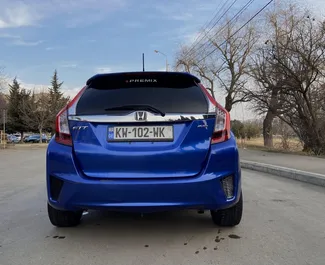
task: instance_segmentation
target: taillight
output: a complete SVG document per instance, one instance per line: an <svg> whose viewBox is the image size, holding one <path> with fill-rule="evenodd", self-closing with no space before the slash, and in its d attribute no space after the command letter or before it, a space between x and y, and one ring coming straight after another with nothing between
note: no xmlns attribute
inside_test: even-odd
<svg viewBox="0 0 325 265"><path fill-rule="evenodd" d="M70 109L74 109L75 110L76 105L80 97L86 88L86 85L85 87L81 89L75 97L57 114L56 119L56 133L55 138L56 142L65 145L72 146L72 139L69 127L69 122L68 117L69 113L68 113Z"/></svg>
<svg viewBox="0 0 325 265"><path fill-rule="evenodd" d="M230 116L229 112L224 109L221 105L217 103L216 106L216 119L214 131L212 137L211 143L213 144L223 142L229 139L231 135L230 132Z"/></svg>
<svg viewBox="0 0 325 265"><path fill-rule="evenodd" d="M229 112L218 103L216 101L202 84L200 84L200 86L207 97L209 101L209 112L214 111L216 112L216 118L215 125L213 133L211 140L211 144L215 144L218 143L223 142L229 139L231 135L230 132L230 116Z"/></svg>
<svg viewBox="0 0 325 265"><path fill-rule="evenodd" d="M72 141L69 127L68 118L68 105L67 105L57 114L56 119L56 137L55 135L56 142L62 144L71 146L72 145Z"/></svg>

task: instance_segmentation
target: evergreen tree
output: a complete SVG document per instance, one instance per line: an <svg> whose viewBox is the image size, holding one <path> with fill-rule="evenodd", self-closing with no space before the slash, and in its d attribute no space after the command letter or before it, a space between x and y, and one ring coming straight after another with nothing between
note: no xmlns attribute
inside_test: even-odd
<svg viewBox="0 0 325 265"><path fill-rule="evenodd" d="M69 99L63 96L62 88L61 87L63 83L64 82L59 82L57 71L58 70L55 70L51 82L51 87L49 87L50 102L49 107L50 113L50 117L48 126L48 130L54 133L55 129L55 119L57 114L67 103Z"/></svg>
<svg viewBox="0 0 325 265"><path fill-rule="evenodd" d="M23 132L27 130L23 117L22 113L19 107L21 103L23 95L22 94L20 86L20 85L15 77L12 83L13 84L9 84L9 96L8 98L9 100L7 113L8 117L8 130L13 132L17 132L21 133L23 139Z"/></svg>
<svg viewBox="0 0 325 265"><path fill-rule="evenodd" d="M52 100L55 102L59 101L63 96L63 93L61 91L61 87L63 83L64 82L59 82L58 77L57 70L55 70L51 82L51 87L49 87L49 92Z"/></svg>

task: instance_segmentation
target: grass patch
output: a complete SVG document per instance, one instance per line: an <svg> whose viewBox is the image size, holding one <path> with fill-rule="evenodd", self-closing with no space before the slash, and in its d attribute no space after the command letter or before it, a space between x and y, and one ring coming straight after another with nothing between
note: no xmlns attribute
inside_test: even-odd
<svg viewBox="0 0 325 265"><path fill-rule="evenodd" d="M309 155L301 150L303 150L303 146L301 142L296 138L290 138L285 140L280 138L281 137L274 137L273 142L273 148L270 148L264 147L264 141L262 137L258 137L260 138L255 138L248 140L249 139L242 140L244 139L237 139L237 142L238 146L242 148L255 149L272 152L291 153L293 153L303 155Z"/></svg>
<svg viewBox="0 0 325 265"><path fill-rule="evenodd" d="M270 148L264 147L264 142L263 137L258 137L260 138L256 138L248 140L237 139L237 143L239 148L245 148L253 150L259 150L269 152L287 154L291 154L307 156L312 156L321 158L325 158L325 156L318 156L312 153L303 152L303 144L296 138L290 138L285 141L279 137L274 137L273 142L273 148Z"/></svg>

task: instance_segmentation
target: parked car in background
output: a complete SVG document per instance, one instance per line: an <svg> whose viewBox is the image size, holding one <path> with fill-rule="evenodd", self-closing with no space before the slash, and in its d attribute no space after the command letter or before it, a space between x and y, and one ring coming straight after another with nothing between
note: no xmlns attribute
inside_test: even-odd
<svg viewBox="0 0 325 265"><path fill-rule="evenodd" d="M17 136L13 135L8 135L7 138L8 143L19 143L20 141L20 140Z"/></svg>
<svg viewBox="0 0 325 265"><path fill-rule="evenodd" d="M15 136L18 140L19 143L21 140L21 134L19 133L14 134L12 135Z"/></svg>
<svg viewBox="0 0 325 265"><path fill-rule="evenodd" d="M24 139L24 142L27 143L39 143L40 141L40 136L39 134L37 135L31 135ZM42 143L44 143L48 142L48 139L46 135L43 135L42 138Z"/></svg>

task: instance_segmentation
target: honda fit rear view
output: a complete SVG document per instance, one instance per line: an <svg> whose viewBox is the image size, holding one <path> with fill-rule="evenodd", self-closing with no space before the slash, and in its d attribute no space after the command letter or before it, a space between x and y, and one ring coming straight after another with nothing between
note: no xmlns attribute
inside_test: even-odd
<svg viewBox="0 0 325 265"><path fill-rule="evenodd" d="M197 77L186 73L172 72L132 72L128 73L98 74L90 78L72 101L58 113L56 120L56 134L50 142L47 151L47 166L46 170L49 218L52 224L59 227L75 226L80 223L83 211L90 209L102 209L143 213L179 209L210 210L214 224L221 226L234 226L239 224L242 216L243 202L241 186L241 172L238 151L235 139L230 129L230 117L228 112L213 99Z"/></svg>

